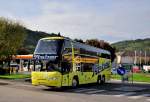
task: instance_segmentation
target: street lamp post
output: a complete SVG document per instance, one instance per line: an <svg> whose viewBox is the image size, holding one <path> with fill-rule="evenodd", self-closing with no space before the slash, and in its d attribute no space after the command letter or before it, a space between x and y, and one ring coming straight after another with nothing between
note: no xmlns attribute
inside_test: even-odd
<svg viewBox="0 0 150 102"><path fill-rule="evenodd" d="M141 61L141 53L142 53L140 49L140 70L142 69L141 66L142 68Z"/></svg>
<svg viewBox="0 0 150 102"><path fill-rule="evenodd" d="M146 50L145 52L145 66L147 63L147 58L146 60L147 55L146 54Z"/></svg>

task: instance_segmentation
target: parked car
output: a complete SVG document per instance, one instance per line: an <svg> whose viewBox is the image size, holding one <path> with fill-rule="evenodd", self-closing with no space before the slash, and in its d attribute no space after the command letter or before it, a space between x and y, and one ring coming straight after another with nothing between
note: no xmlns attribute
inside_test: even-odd
<svg viewBox="0 0 150 102"><path fill-rule="evenodd" d="M132 69L133 73L137 73L141 72L140 67L138 66L133 66Z"/></svg>
<svg viewBox="0 0 150 102"><path fill-rule="evenodd" d="M112 68L111 70L111 74L117 74L117 68Z"/></svg>

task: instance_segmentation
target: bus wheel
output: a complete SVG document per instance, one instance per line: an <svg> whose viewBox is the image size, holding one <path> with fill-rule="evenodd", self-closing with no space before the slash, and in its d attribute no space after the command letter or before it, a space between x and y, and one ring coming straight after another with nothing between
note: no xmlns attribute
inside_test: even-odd
<svg viewBox="0 0 150 102"><path fill-rule="evenodd" d="M102 76L101 83L104 84L106 80L105 81L105 76Z"/></svg>
<svg viewBox="0 0 150 102"><path fill-rule="evenodd" d="M73 78L72 82L72 86L73 88L77 88L78 84L78 79L77 78Z"/></svg>
<svg viewBox="0 0 150 102"><path fill-rule="evenodd" d="M101 83L101 76L98 76L97 83L99 86Z"/></svg>

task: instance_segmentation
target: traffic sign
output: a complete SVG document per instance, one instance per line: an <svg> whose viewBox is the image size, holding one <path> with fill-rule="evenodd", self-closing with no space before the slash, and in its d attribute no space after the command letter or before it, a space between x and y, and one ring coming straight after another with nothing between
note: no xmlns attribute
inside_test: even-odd
<svg viewBox="0 0 150 102"><path fill-rule="evenodd" d="M125 68L121 67L120 67L117 69L117 73L120 75L124 75L126 72Z"/></svg>

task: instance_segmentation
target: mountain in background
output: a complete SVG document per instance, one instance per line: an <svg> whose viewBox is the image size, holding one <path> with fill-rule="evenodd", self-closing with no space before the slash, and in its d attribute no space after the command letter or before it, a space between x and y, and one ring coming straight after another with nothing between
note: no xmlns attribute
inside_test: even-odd
<svg viewBox="0 0 150 102"><path fill-rule="evenodd" d="M46 37L59 36L59 34L49 33L51 34L39 31L34 31L27 29L26 30L27 34L24 42L22 47L19 49L18 54L22 53L21 54L23 53L26 54L30 53L31 55L33 53L39 39Z"/></svg>
<svg viewBox="0 0 150 102"><path fill-rule="evenodd" d="M150 38L145 38L147 39L143 39L131 40L122 41L115 43L111 44L113 48L114 46L116 48L116 52L129 51L135 51L133 50L141 51L139 50L144 51L150 51Z"/></svg>
<svg viewBox="0 0 150 102"><path fill-rule="evenodd" d="M43 32L39 31L34 31L27 29L26 30L27 34L23 45L21 48L21 49L18 50L18 54L23 54L21 53L28 54L30 53L31 54L33 53L39 39L46 37L56 36L60 36L60 34L48 33ZM150 38L145 38L147 39L143 39L131 40L122 41L115 43L111 44L112 47L116 48L116 52L128 51L132 51L136 50L138 51L142 50L143 51L145 50L150 51Z"/></svg>

